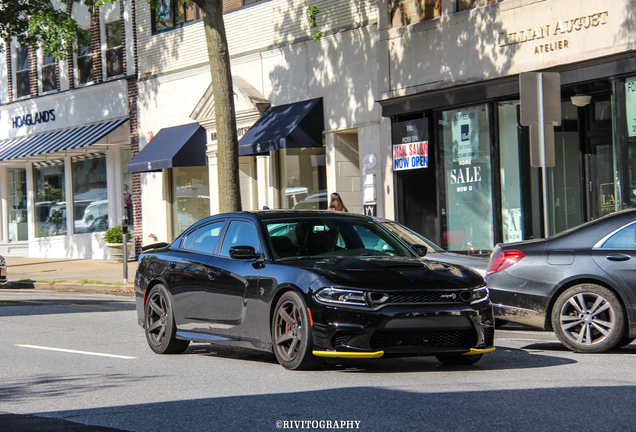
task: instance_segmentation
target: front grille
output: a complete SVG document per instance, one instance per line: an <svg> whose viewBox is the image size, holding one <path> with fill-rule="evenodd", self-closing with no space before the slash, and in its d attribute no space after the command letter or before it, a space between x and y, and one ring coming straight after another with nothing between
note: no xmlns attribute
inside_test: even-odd
<svg viewBox="0 0 636 432"><path fill-rule="evenodd" d="M387 293L389 297L386 301L382 302L382 304L399 303L405 304L422 303L462 303L470 300L471 294L468 290L462 291L421 291L397 292Z"/></svg>
<svg viewBox="0 0 636 432"><path fill-rule="evenodd" d="M484 342L486 346L494 346L494 336L495 330L492 326L488 328L484 328Z"/></svg>
<svg viewBox="0 0 636 432"><path fill-rule="evenodd" d="M470 329L460 331L376 331L371 338L370 345L372 349L376 349L407 346L416 347L467 347L472 346L473 333Z"/></svg>

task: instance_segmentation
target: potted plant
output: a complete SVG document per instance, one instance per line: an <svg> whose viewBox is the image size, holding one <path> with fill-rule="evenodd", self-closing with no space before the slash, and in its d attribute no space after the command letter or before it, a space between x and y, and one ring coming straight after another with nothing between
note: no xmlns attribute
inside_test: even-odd
<svg viewBox="0 0 636 432"><path fill-rule="evenodd" d="M105 234L104 238L109 251L111 257L114 262L123 262L123 233L121 225L117 225L108 229ZM132 237L129 231L127 234L127 239L130 241Z"/></svg>

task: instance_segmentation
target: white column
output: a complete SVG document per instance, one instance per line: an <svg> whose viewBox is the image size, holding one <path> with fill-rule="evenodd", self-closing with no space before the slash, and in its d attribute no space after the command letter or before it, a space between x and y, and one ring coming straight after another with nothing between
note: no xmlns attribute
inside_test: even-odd
<svg viewBox="0 0 636 432"><path fill-rule="evenodd" d="M109 220L109 227L120 225L123 214L123 208L122 199L123 199L121 166L122 162L121 155L121 147L112 147L106 152L107 158L107 185Z"/></svg>
<svg viewBox="0 0 636 432"><path fill-rule="evenodd" d="M209 182L210 198L210 214L213 215L218 214L220 209L219 202L219 197L218 168L217 169L218 162L217 155L216 151L212 152L207 152L208 158Z"/></svg>
<svg viewBox="0 0 636 432"><path fill-rule="evenodd" d="M335 152L335 133L327 133L324 137L325 142L326 164L327 190L327 196L329 197L331 193L338 192L337 179L337 164Z"/></svg>
<svg viewBox="0 0 636 432"><path fill-rule="evenodd" d="M258 180L257 187L257 205L258 209L261 209L265 206L272 208L271 202L269 200L270 176L270 157L267 155L256 156L256 176Z"/></svg>
<svg viewBox="0 0 636 432"><path fill-rule="evenodd" d="M391 127L390 118L381 118L380 123L380 138L381 150L380 161L381 167L380 178L376 178L376 183L381 187L377 192L377 203L378 216L382 216L391 219L395 219L394 196L395 196L392 160Z"/></svg>
<svg viewBox="0 0 636 432"><path fill-rule="evenodd" d="M4 242L8 241L8 224L9 220L8 213L8 204L7 175L7 171L6 167L0 166L0 233L0 241Z"/></svg>
<svg viewBox="0 0 636 432"><path fill-rule="evenodd" d="M74 210L73 187L72 166L71 157L65 157L64 160L65 182L66 210L67 236L70 236L74 234Z"/></svg>
<svg viewBox="0 0 636 432"><path fill-rule="evenodd" d="M35 186L33 180L33 165L30 163L26 163L26 173L27 195L27 212L28 230L28 234L29 242L36 240L35 215L35 201L36 191L34 190Z"/></svg>

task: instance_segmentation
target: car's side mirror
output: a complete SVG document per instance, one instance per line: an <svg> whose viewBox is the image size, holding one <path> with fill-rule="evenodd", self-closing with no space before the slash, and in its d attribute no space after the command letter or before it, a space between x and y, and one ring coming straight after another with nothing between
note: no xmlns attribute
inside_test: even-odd
<svg viewBox="0 0 636 432"><path fill-rule="evenodd" d="M230 258L243 260L250 259L254 259L260 257L260 254L255 251L254 247L250 246L232 246L229 252Z"/></svg>
<svg viewBox="0 0 636 432"><path fill-rule="evenodd" d="M424 245L417 244L412 246L417 255L421 257L425 257L426 256L428 252L428 248Z"/></svg>
<svg viewBox="0 0 636 432"><path fill-rule="evenodd" d="M91 221L95 218L94 217L93 215L88 215L86 219L88 223L89 222Z"/></svg>

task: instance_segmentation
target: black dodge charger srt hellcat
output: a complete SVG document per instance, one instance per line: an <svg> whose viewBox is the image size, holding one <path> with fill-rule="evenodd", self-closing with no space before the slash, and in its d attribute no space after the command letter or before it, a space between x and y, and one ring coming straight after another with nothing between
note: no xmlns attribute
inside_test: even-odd
<svg viewBox="0 0 636 432"><path fill-rule="evenodd" d="M430 262L415 252L425 254L426 248L411 248L369 217L330 211L264 210L211 216L194 224L172 242L153 245L140 256L135 280L136 300L139 324L144 328L149 346L158 354L179 353L185 351L191 341L218 344L230 344L274 352L281 365L288 369L305 369L315 367L326 357L362 358L428 355L436 356L443 364L472 364L494 349L494 325L489 293L481 276L468 268Z"/></svg>

